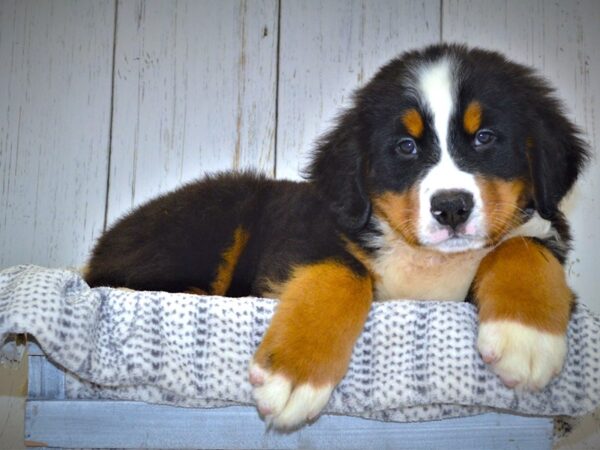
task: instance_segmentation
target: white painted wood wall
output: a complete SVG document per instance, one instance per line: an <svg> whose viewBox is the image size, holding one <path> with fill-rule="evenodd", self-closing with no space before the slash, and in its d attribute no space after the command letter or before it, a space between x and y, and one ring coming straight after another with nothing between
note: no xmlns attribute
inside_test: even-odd
<svg viewBox="0 0 600 450"><path fill-rule="evenodd" d="M600 1L592 0L552 2L544 0L384 0L376 1L306 0L121 1L44 1L0 0L0 267L27 262L51 266L82 265L101 231L132 206L204 173L227 169L254 168L279 177L298 178L314 139L327 128L354 88L365 82L383 62L404 50L443 40L463 42L501 50L517 60L535 66L556 85L572 117L583 128L594 150L600 137ZM571 282L583 300L600 313L600 301L596 259L600 253L600 165L596 157L566 206L575 230L575 250L568 267Z"/></svg>
<svg viewBox="0 0 600 450"><path fill-rule="evenodd" d="M600 138L600 1L492 0L382 0L378 1L304 0L124 1L0 0L0 267L26 263L54 266L82 265L100 232L133 205L210 171L251 167L279 177L297 178L314 139L329 126L334 115L347 100L352 90L366 81L382 63L403 50L440 41L458 41L504 51L515 60L535 66L557 86L571 116L582 127L594 151ZM575 249L568 267L571 282L583 301L600 313L598 258L600 254L600 166L597 155L566 206L575 230Z"/></svg>

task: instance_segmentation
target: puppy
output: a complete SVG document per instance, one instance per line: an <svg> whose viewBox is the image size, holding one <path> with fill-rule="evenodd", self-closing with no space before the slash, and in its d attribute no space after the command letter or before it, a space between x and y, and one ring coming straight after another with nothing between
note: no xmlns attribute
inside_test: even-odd
<svg viewBox="0 0 600 450"><path fill-rule="evenodd" d="M339 117L336 127L317 142L305 182L280 181L249 173L229 173L205 178L145 204L120 220L98 240L85 277L90 285L233 296L264 296L281 300L269 328L251 363L250 377L259 411L274 426L288 430L317 417L346 371L354 344L363 326L372 301L405 298L428 300L471 300L478 306L480 323L477 346L483 358L508 387L541 390L561 369L567 351L566 332L574 297L566 282L563 266L570 240L567 222L557 205L575 182L588 153L574 125L565 116L550 87L529 68L510 62L498 53L452 45L437 45L401 55L379 70L372 80L354 94L353 105Z"/></svg>

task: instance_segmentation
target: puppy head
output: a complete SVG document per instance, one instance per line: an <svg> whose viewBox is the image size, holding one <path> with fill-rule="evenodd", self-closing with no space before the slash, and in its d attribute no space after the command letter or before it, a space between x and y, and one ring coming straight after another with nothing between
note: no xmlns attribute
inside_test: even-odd
<svg viewBox="0 0 600 450"><path fill-rule="evenodd" d="M542 218L551 220L557 215L559 202L573 185L588 154L575 127L565 116L550 87L530 69L508 61L498 53L450 45L436 45L421 51L407 53L383 67L367 85L355 94L353 107L339 119L337 127L319 142L308 174L330 202L340 224L346 229L355 230L365 226L372 211L408 243L432 248L444 252L468 251L495 244L510 231L528 220L535 209Z"/></svg>

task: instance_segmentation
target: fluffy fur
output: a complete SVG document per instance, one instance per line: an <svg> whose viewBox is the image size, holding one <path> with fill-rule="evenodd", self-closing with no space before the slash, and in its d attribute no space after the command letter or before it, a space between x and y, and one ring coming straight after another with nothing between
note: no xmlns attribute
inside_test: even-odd
<svg viewBox="0 0 600 450"><path fill-rule="evenodd" d="M491 366L510 387L541 389L560 369L565 355L564 336L573 299L562 270L570 238L567 224L557 205L574 183L588 155L574 125L566 118L550 87L529 68L510 62L497 53L451 45L438 45L401 55L382 68L369 83L355 93L353 105L338 118L337 125L317 143L305 182L278 181L247 173L229 173L203 179L143 205L116 223L97 243L86 274L87 283L147 290L205 293L232 296L269 296L280 299L279 307L252 363L250 375L260 413L277 428L294 428L317 416L346 370L355 340L360 332L372 301L399 298L450 300L472 299L481 309L480 352Z"/></svg>

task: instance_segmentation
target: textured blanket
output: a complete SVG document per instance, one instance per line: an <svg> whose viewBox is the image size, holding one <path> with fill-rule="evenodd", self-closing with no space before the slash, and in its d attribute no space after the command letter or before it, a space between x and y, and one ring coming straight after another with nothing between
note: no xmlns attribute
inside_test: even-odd
<svg viewBox="0 0 600 450"><path fill-rule="evenodd" d="M209 407L233 404L252 404L251 387L247 379L247 365L265 330L276 305L275 301L257 298L229 298L155 292L129 292L105 288L90 289L76 272L18 265L0 272L0 347L10 333L27 333L34 336L48 357L67 372L67 398L125 399L192 407ZM355 347L349 371L334 392L325 412L399 421L427 420L479 413L491 409L509 410L522 414L579 416L594 410L600 403L600 346L600 319L582 305L578 306L569 329L569 351L566 365L561 375L540 393L519 392L506 388L482 361L475 347L477 325L475 308L467 303L395 301L374 304L363 332Z"/></svg>

